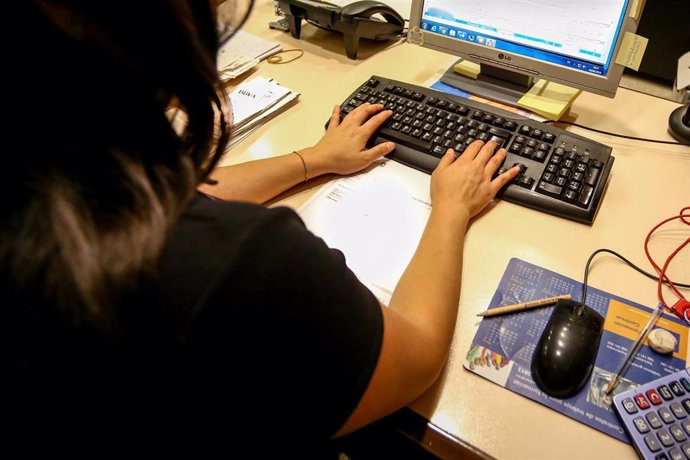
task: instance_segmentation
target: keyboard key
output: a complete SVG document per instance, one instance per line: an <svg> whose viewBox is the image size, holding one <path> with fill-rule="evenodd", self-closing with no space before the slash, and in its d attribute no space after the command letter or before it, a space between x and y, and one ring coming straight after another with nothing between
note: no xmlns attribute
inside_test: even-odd
<svg viewBox="0 0 690 460"><path fill-rule="evenodd" d="M577 203L581 206L583 207L587 207L591 201L592 198L594 194L594 190L592 186L587 185L585 186L584 186L580 195L580 197Z"/></svg>
<svg viewBox="0 0 690 460"><path fill-rule="evenodd" d="M576 191L570 190L566 190L564 194L564 197L569 201L574 201L577 199L578 195Z"/></svg>
<svg viewBox="0 0 690 460"><path fill-rule="evenodd" d="M594 168L590 168L587 172L587 173L585 177L585 183L591 186L595 185L599 176L600 170Z"/></svg>
<svg viewBox="0 0 690 460"><path fill-rule="evenodd" d="M557 186L541 180L538 187L538 191L553 196L559 196L562 192L562 187Z"/></svg>
<svg viewBox="0 0 690 460"><path fill-rule="evenodd" d="M527 176L521 176L518 181L519 185L524 187L527 188L531 188L535 181L534 178Z"/></svg>
<svg viewBox="0 0 690 460"><path fill-rule="evenodd" d="M669 389L666 385L662 385L657 388L657 390L664 400L669 400L673 399L673 395Z"/></svg>
<svg viewBox="0 0 690 460"><path fill-rule="evenodd" d="M533 129L528 126L524 125L520 127L519 132L519 133L523 135L528 136L531 134L532 130Z"/></svg>

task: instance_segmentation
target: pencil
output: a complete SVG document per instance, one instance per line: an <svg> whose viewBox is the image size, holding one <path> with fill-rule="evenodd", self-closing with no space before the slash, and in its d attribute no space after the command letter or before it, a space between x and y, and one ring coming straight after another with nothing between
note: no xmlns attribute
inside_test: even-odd
<svg viewBox="0 0 690 460"><path fill-rule="evenodd" d="M477 314L477 316L488 317L510 313L518 312L529 309L550 305L555 303L561 299L570 299L573 297L569 294L565 294L552 297L545 298L517 304L499 307L487 310Z"/></svg>

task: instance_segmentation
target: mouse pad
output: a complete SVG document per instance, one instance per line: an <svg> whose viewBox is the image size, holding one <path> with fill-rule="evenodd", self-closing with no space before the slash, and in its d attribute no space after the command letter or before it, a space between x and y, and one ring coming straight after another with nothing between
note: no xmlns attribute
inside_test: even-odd
<svg viewBox="0 0 690 460"><path fill-rule="evenodd" d="M604 330L590 380L579 393L569 399L558 399L545 395L532 380L530 370L532 355L554 307L546 307L483 319L464 361L465 368L510 390L531 399L624 442L629 441L611 406L612 397L619 393L684 368L689 329L675 316L664 314L655 325L671 332L677 339L676 349L669 355L659 355L643 344L620 383L608 398L603 391L650 316L653 309L589 286L586 303L605 317ZM569 293L576 301L581 298L582 283L513 257L509 263L488 308L492 308Z"/></svg>

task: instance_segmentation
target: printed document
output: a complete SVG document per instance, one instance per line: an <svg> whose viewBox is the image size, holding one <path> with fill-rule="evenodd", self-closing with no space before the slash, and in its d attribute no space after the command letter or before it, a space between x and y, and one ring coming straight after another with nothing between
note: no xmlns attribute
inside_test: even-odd
<svg viewBox="0 0 690 460"><path fill-rule="evenodd" d="M281 51L282 47L280 43L264 39L248 32L239 29L219 50L217 58L217 66L222 80L224 81L238 77L256 65L262 60Z"/></svg>
<svg viewBox="0 0 690 460"><path fill-rule="evenodd" d="M265 122L297 102L300 93L280 85L275 80L257 77L249 81L243 82L228 95L233 114L232 136L228 149L233 147Z"/></svg>
<svg viewBox="0 0 690 460"><path fill-rule="evenodd" d="M330 247L338 249L344 253L347 263L363 284L370 288L381 302L388 304L393 291L416 249L431 210L429 175L391 160L383 159L362 173L337 179L324 186L297 210L309 230L323 239Z"/></svg>

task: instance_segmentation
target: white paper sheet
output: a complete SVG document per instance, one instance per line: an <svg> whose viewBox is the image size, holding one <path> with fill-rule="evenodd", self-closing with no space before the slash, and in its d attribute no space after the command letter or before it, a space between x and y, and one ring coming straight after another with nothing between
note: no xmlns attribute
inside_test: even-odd
<svg viewBox="0 0 690 460"><path fill-rule="evenodd" d="M431 203L429 194L430 176L391 160L382 160L364 173L349 177L339 178L324 186L297 210L309 229L324 240L331 247L341 250L344 254L348 265L362 282L369 287L382 302L387 304L398 281L414 254L431 210Z"/></svg>

